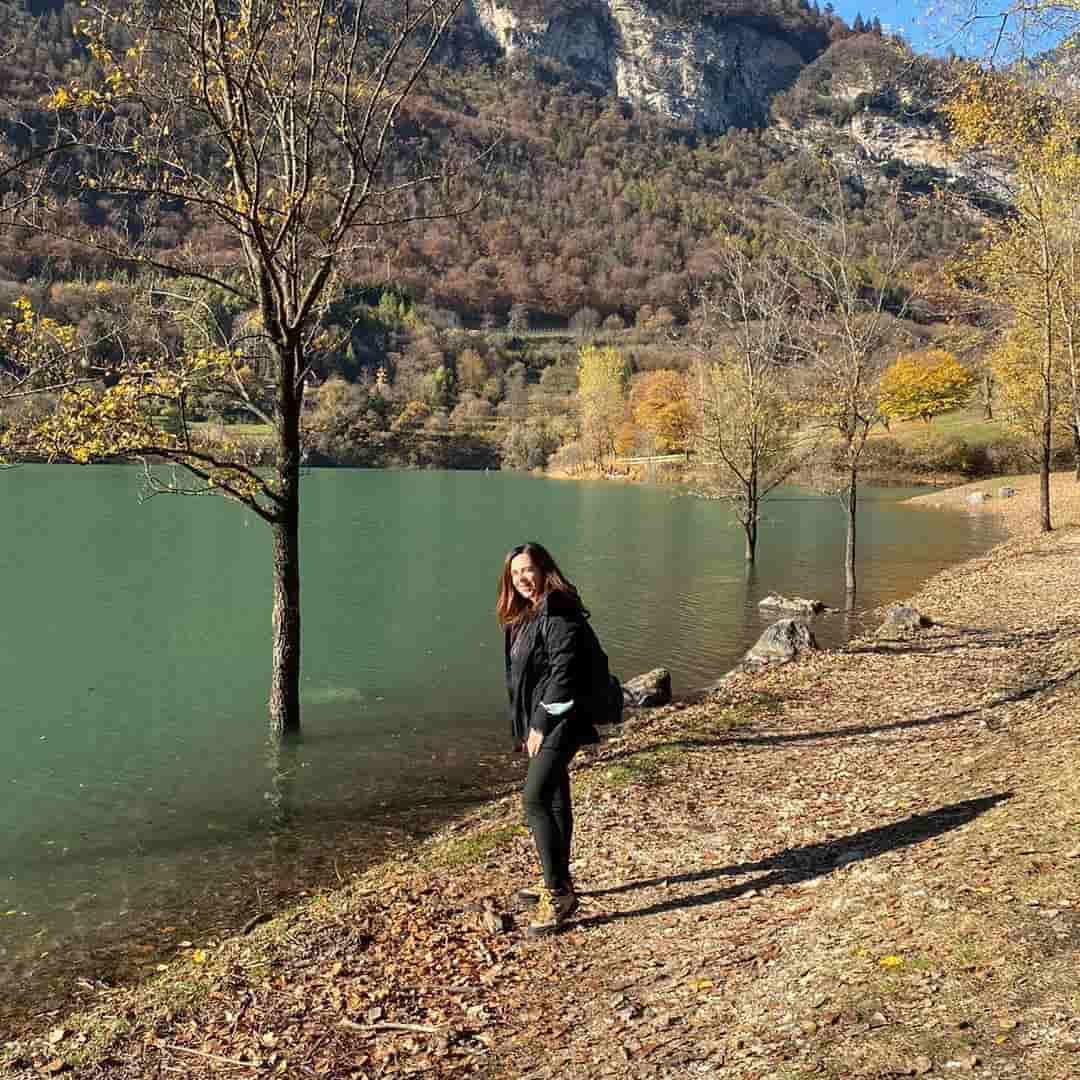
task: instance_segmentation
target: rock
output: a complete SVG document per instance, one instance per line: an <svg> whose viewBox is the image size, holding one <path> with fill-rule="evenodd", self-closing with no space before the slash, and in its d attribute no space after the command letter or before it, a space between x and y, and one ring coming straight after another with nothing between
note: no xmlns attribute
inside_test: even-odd
<svg viewBox="0 0 1080 1080"><path fill-rule="evenodd" d="M998 489L997 496L999 498L1010 498L1014 497L1018 494L1018 490L1009 486L1004 486Z"/></svg>
<svg viewBox="0 0 1080 1080"><path fill-rule="evenodd" d="M671 701L672 694L670 673L667 669L660 667L640 675L623 683L623 690L625 705L633 707L654 707L667 704Z"/></svg>
<svg viewBox="0 0 1080 1080"><path fill-rule="evenodd" d="M891 636L911 634L933 625L932 620L910 605L896 605L887 612L885 620L877 632L877 636Z"/></svg>
<svg viewBox="0 0 1080 1080"><path fill-rule="evenodd" d="M967 495L966 502L970 505L980 505L990 497L987 492L977 491Z"/></svg>
<svg viewBox="0 0 1080 1080"><path fill-rule="evenodd" d="M807 625L794 619L780 619L766 629L755 644L746 654L741 665L741 670L752 671L770 664L789 662L810 651L816 651L818 646L813 634Z"/></svg>
<svg viewBox="0 0 1080 1080"><path fill-rule="evenodd" d="M793 36L767 23L718 16L684 19L667 17L646 0L588 0L570 5L547 5L549 13L519 13L509 0L473 0L471 7L480 30L508 57L517 54L558 62L583 79L626 101L703 130L719 133L733 126L748 127L767 122L772 99L793 82L805 64Z"/></svg>
<svg viewBox="0 0 1080 1080"><path fill-rule="evenodd" d="M771 593L757 603L760 608L766 608L792 612L802 615L813 615L827 610L826 605L820 601L807 599L800 597L785 597L779 594Z"/></svg>

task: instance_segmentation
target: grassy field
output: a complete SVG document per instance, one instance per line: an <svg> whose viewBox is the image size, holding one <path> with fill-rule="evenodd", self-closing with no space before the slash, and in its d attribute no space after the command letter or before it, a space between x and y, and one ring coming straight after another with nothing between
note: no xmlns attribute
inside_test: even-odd
<svg viewBox="0 0 1080 1080"><path fill-rule="evenodd" d="M998 420L985 420L982 409L975 407L941 415L928 424L922 420L900 421L892 422L889 430L879 427L871 435L875 438L890 436L904 443L920 442L929 435L955 440L963 440L973 445L987 445L1009 434L1010 428L1005 422Z"/></svg>

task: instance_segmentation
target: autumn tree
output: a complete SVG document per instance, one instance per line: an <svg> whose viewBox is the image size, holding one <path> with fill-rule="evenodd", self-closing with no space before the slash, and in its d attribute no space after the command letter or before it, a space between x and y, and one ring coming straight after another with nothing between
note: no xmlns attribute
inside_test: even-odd
<svg viewBox="0 0 1080 1080"><path fill-rule="evenodd" d="M663 454L681 452L687 450L693 431L693 419L691 402L688 392L686 377L680 372L668 369L660 369L643 374L633 386L630 397L630 408L635 426L648 435L656 452Z"/></svg>
<svg viewBox="0 0 1080 1080"><path fill-rule="evenodd" d="M1039 334L1028 324L1017 322L1003 334L990 352L989 357L999 389L999 413L1006 423L1022 437L1031 462L1037 469L1041 463L1045 414L1045 388L1043 383L1041 358L1044 344ZM1053 404L1051 423L1055 435L1065 434L1071 426L1071 413L1066 368L1060 354L1053 363L1054 383L1051 396Z"/></svg>
<svg viewBox="0 0 1080 1080"><path fill-rule="evenodd" d="M12 433L41 416L54 396L89 382L94 378L87 366L86 356L93 343L80 341L74 327L37 312L29 299L23 296L14 302L12 316L0 318L0 464L6 465L19 457L12 444Z"/></svg>
<svg viewBox="0 0 1080 1080"><path fill-rule="evenodd" d="M876 243L868 253L857 239L842 177L834 168L829 192L815 217L789 213L787 231L791 263L802 283L799 309L804 321L800 346L812 375L812 395L816 410L840 439L841 476L833 488L845 509L847 521L844 559L846 589L850 603L856 591L857 502L861 459L870 432L880 420L879 383L886 349L892 336L894 319L907 305L899 283L911 238L895 188L878 189L874 200L880 226Z"/></svg>
<svg viewBox="0 0 1080 1080"><path fill-rule="evenodd" d="M904 420L919 418L929 423L935 416L961 408L969 399L974 381L970 372L948 351L941 349L931 349L920 352L902 354L882 373L880 385L880 410L886 417Z"/></svg>
<svg viewBox="0 0 1080 1080"><path fill-rule="evenodd" d="M148 473L155 490L221 493L254 511L272 529L272 667L269 712L273 732L297 731L300 723L300 518L301 412L305 389L340 342L326 332L326 313L345 267L377 234L445 209L434 196L450 194L448 168L431 164L428 147L405 112L461 0L423 0L414 4L335 0L176 0L169 4L137 0L89 6L82 28L98 74L56 88L49 101L59 128L81 145L75 165L51 177L52 196L24 206L17 222L25 229L61 237L157 275L155 287L175 294L178 277L211 283L236 297L255 316L243 341L226 339L180 354L168 347L116 367L112 385L63 394L58 413L26 436L51 457L87 460L118 455L170 461L186 469L184 482ZM270 472L259 471L239 452L201 446L186 419L191 396L211 385L248 414L273 426L274 450ZM233 247L222 253L194 244L166 248L155 243L158 229L177 212L214 225ZM81 227L61 204L92 195L119 209L111 228ZM155 422L166 400L181 416L178 434ZM185 300L175 295L155 308L164 319Z"/></svg>
<svg viewBox="0 0 1080 1080"><path fill-rule="evenodd" d="M800 411L787 386L795 354L792 335L797 297L787 265L775 259L754 259L733 244L723 253L723 270L703 298L701 354L693 367L692 394L696 415L696 449L700 463L710 469L719 493L729 500L744 534L746 561L755 561L762 501L800 466L808 445L800 433Z"/></svg>
<svg viewBox="0 0 1080 1080"><path fill-rule="evenodd" d="M605 461L613 455L618 432L626 411L625 387L627 374L626 363L620 351L612 347L602 347L589 344L579 350L578 379L578 394L581 434L588 455L596 469L602 469Z"/></svg>
<svg viewBox="0 0 1080 1080"><path fill-rule="evenodd" d="M972 259L973 272L986 290L1002 300L1010 311L1012 324L1006 344L1011 382L1015 385L1037 385L1041 416L1035 437L1040 480L1040 529L1051 531L1050 478L1059 401L1062 346L1080 327L1080 310L1070 274L1076 268L1070 253L1080 242L1076 209L1080 196L1080 154L1076 149L1080 120L1067 105L1011 78L992 73L974 72L946 106L959 145L991 149L1010 164L1013 210L1005 220L988 226L985 242ZM1020 361L1033 367L1028 377L1018 369Z"/></svg>

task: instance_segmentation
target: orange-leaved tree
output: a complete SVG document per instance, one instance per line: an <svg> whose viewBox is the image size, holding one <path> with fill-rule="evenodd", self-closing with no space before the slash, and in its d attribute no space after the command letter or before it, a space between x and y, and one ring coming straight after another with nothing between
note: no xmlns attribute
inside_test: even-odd
<svg viewBox="0 0 1080 1080"><path fill-rule="evenodd" d="M972 374L948 351L941 349L931 349L923 351L902 354L881 374L879 407L886 417L906 420L918 418L929 423L935 416L958 409L967 403L972 391L974 380Z"/></svg>
<svg viewBox="0 0 1080 1080"><path fill-rule="evenodd" d="M630 404L634 425L649 436L656 452L663 454L683 452L687 449L693 430L693 417L685 376L680 372L668 369L662 369L644 373L632 387Z"/></svg>

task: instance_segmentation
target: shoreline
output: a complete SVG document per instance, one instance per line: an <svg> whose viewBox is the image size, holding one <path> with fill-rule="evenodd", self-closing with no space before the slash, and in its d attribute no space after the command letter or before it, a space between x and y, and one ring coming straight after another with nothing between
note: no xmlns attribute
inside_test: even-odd
<svg viewBox="0 0 1080 1080"><path fill-rule="evenodd" d="M1077 713L1080 604L1067 592L1080 558L1080 484L1056 475L1057 520L1068 526L1041 538L1036 529L1037 477L1013 481L1020 495L967 508L966 495L1007 479L994 478L910 500L1001 514L1010 537L985 554L936 574L911 599L938 624L912 642L857 638L841 649L755 676L740 676L702 704L681 701L629 722L621 736L582 758L574 771L579 823L574 871L585 888L583 911L554 945L525 940L506 905L509 893L536 874L511 794L450 824L413 850L362 872L348 884L230 940L191 944L146 986L105 991L85 1018L48 1016L41 1032L6 1049L8 1075L38 1075L53 1062L87 1076L143 1077L164 1062L199 1077L228 1062L238 1071L337 1075L524 1076L676 1076L700 1066L750 1080L798 1063L835 1076L934 1074L952 1060L985 1076L1066 1077L1080 1023L1052 977L1040 981L1062 1015L1052 1036L1049 1007L1020 998L1004 977L1019 948L1031 968L1026 942L1064 931L1059 953L1071 980L1080 928L1080 858L1065 859L1070 839L1080 855L1080 825L1064 799L1080 758L1075 736L1054 726ZM1062 874L1029 873L1032 849L1052 847L1051 834L1061 836ZM1014 819L1026 842L1013 880L1010 859L978 857L988 843L1008 852ZM918 891L904 886L927 870L926 853L954 870ZM1004 927L997 960L981 938L990 906ZM955 1023L934 1026L932 1004L960 997ZM973 962L961 963L949 950L960 928ZM1062 798L1060 820L1045 765L1051 764ZM1027 837L1034 812L1044 826L1036 844ZM943 932L941 942L926 942L927 926Z"/></svg>

